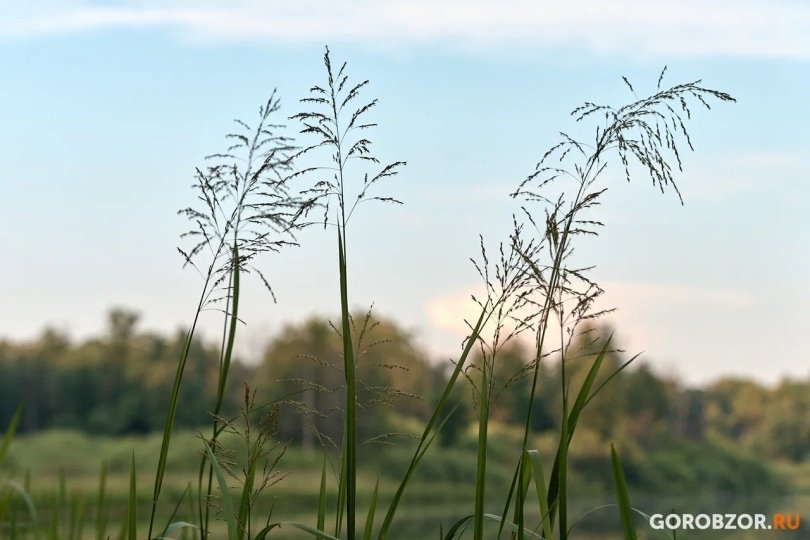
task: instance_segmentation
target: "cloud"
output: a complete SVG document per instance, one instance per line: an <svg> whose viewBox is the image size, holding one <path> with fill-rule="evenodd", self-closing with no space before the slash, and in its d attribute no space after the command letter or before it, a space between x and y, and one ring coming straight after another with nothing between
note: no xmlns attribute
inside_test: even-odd
<svg viewBox="0 0 810 540"><path fill-rule="evenodd" d="M605 291L604 300L595 309L616 308L622 312L626 311L645 318L653 312L668 313L682 309L716 311L733 310L750 306L754 303L753 297L746 293L682 285L670 285L642 282L608 281L601 284ZM470 296L484 297L483 287L471 287L433 297L425 304L425 311L431 324L442 330L456 333L460 335L468 329L463 320L474 321L481 311Z"/></svg>
<svg viewBox="0 0 810 540"><path fill-rule="evenodd" d="M810 5L787 1L721 0L709 3L698 0L618 0L610 3L599 0L550 1L506 0L497 3L490 0L416 0L409 2L365 0L282 2L278 0L235 0L228 2L208 0L135 0L110 3L35 0L14 8L6 8L0 27L0 36L9 39L121 27L162 27L188 38L210 42L308 42L343 41L391 46L430 43L485 49L506 45L519 45L534 48L585 50L597 54L671 55L692 56L706 55L810 58Z"/></svg>
<svg viewBox="0 0 810 540"><path fill-rule="evenodd" d="M622 303L622 309L629 308L636 310L653 308L658 309L688 308L693 309L707 308L714 309L734 309L748 306L753 303L753 298L747 294L734 291L713 289L691 286L669 285L641 282L611 281L602 284L608 298Z"/></svg>
<svg viewBox="0 0 810 540"><path fill-rule="evenodd" d="M425 307L427 317L432 327L442 331L454 334L458 337L463 337L468 328L464 321L476 318L477 305L471 300L471 295L480 295L484 288L476 289L458 291L437 296L429 300Z"/></svg>
<svg viewBox="0 0 810 540"><path fill-rule="evenodd" d="M757 310L757 299L749 293L736 291L685 285L672 285L648 282L607 281L602 284L606 291L602 307L610 306L618 309L607 318L607 323L615 327L618 345L632 354L644 352L643 358L670 372L686 378L691 382L704 382L724 372L740 372L740 365L728 366L724 364L729 358L743 359L750 355L740 335L752 336L752 328L747 326L751 313Z"/></svg>
<svg viewBox="0 0 810 540"><path fill-rule="evenodd" d="M470 334L470 328L467 323L471 325L475 323L480 315L480 308L470 297L483 298L487 297L483 286L460 289L435 296L426 303L424 309L427 321L427 325L423 332L429 344L428 350L434 355L439 357L447 355L454 358L461 349L462 341ZM492 325L490 324L482 331L482 336L491 336Z"/></svg>
<svg viewBox="0 0 810 540"><path fill-rule="evenodd" d="M608 281L601 284L607 293L594 309L617 308L603 321L616 329L618 346L634 354L643 351L649 353L644 357L663 362L658 366L664 366L673 359L696 362L697 367L691 370L695 380L704 380L707 367L699 364L707 347L712 348L717 337L715 332L722 329L722 325L716 325L717 321L736 320L735 313L750 310L756 303L752 295L731 290L722 290L683 285L672 285L648 282ZM437 345L435 352L447 353L454 350L469 331L463 319L474 322L480 312L470 298L471 294L480 294L482 290L472 287L434 297L425 306L431 342ZM558 335L560 327L555 324L549 330L552 336Z"/></svg>

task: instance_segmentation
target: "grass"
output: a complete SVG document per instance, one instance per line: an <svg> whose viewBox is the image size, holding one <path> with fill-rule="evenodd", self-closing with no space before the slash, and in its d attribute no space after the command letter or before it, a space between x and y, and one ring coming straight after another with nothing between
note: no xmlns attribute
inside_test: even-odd
<svg viewBox="0 0 810 540"><path fill-rule="evenodd" d="M16 438L8 456L7 470L24 484L25 470L36 471L30 480L29 490L41 519L50 519L50 503L58 493L60 469L65 471L68 500L83 498L88 521L84 528L86 538L95 538L95 514L98 507L101 462L108 463L104 507L109 519L104 530L115 538L126 515L129 484L129 460L135 448L139 509L138 529L143 531L147 525L153 473L162 434L120 438L85 434L73 431L47 431ZM404 500L395 532L399 538L416 538L435 534L442 522L446 529L456 517L468 513L474 502L475 446L477 438L472 424L461 446L427 453ZM260 511L274 507L274 512L288 519L317 524L313 516L318 506L323 457L319 452L290 447L279 465L285 479L263 494L257 504ZM699 487L670 484L651 493L634 492L635 505L650 513L655 510L666 511L676 508L686 511L704 511L711 508L733 508L739 511L790 511L807 506L807 494L759 497L741 490L734 499L709 494ZM379 501L389 500L394 494L410 454L408 448L392 446L382 448L377 462L361 462L358 472L359 513L365 518L378 471L387 471L380 478ZM201 452L196 430L175 432L164 483L165 504L158 509L168 516L197 471L197 461ZM489 504L495 507L511 481L511 448L520 442L519 434L494 425L490 432L498 443L491 443L488 485L491 489ZM605 465L605 482L594 486L589 469L584 471L574 466L569 475L572 515L578 516L591 509L615 502L610 490L611 465L609 455ZM620 538L615 506L593 511L575 526L576 538L596 538L601 531L612 532L611 539ZM533 437L531 443L544 468L548 468L556 443L551 436ZM239 449L238 437L230 433L224 436L223 445L227 448ZM270 538L302 538L286 528L274 531ZM226 532L221 521L212 519L218 538ZM333 483L327 492L329 504L336 502L337 494ZM798 481L802 484L810 482L810 474L806 470ZM62 458L58 456L58 448L70 449ZM532 481L529 494L536 497L536 487ZM583 451L580 445L572 450L576 457Z"/></svg>
<svg viewBox="0 0 810 540"><path fill-rule="evenodd" d="M595 214L605 190L603 175L610 158L618 158L628 180L637 173L648 176L661 191L673 190L679 198L673 162L681 168L681 145L693 146L685 127L695 105L709 107L709 100L734 101L728 94L702 87L699 81L662 89L663 71L655 93L641 99L625 78L634 101L618 108L587 103L572 112L576 122L595 122L594 138L582 142L564 133L512 195L522 205L509 238L498 244L498 258L492 261L482 237L480 259L475 262L487 294L477 300L480 310L430 417L399 469L401 476L392 480L361 465L358 420L363 383L358 370L369 318L359 324L349 315L352 217L367 202L402 204L377 190L406 164L398 160L382 166L366 133L376 125L367 120L378 101L363 98L369 81L352 82L345 63L335 69L328 48L324 54L325 82L314 86L301 102L309 110L293 115L307 144L299 148L275 119L281 106L274 92L252 126L239 120L227 151L211 156L207 166L196 170L198 205L180 211L190 219L189 248L180 251L186 263L199 271L203 282L183 352L178 361L160 444L141 442L123 463L120 454L101 474L95 515L96 537L103 537L108 519L120 521L120 538L155 538L224 537L234 540L280 537L291 530L312 538L381 539L408 537L409 523L427 523L433 514L459 510L447 526L431 529L447 540L471 535L475 538L570 538L576 521L573 512L585 512L571 495L570 458L579 420L597 394L626 364L603 374L602 361L611 350L610 337L592 335L591 321L605 313L592 309L602 290L589 274L591 266L574 263L572 255L578 237L597 235L602 225ZM334 440L324 433L315 434L322 448L300 494L282 488L286 448L273 442L275 406L256 406L247 387L242 419L231 420L220 416L238 331L242 280L253 273L273 292L256 263L262 255L296 244L296 231L313 223L308 216L323 211L319 222L337 238L336 297L340 298L341 316L334 328L342 340L341 439ZM449 407L451 393L461 378L472 383L478 415L474 467L463 490L451 485L434 508L410 506L435 437L455 411ZM189 349L202 312L215 309L223 316L217 394L211 397L212 419L209 434L183 447L196 450L173 458L177 441L174 425ZM493 473L505 466L493 458L489 411L498 394L495 375L503 347L522 333L534 336L533 360L512 377L529 377L531 386L524 426L499 483ZM3 524L16 536L80 537L88 515L85 495L68 496L63 472L47 530L40 530L40 520L21 521L9 495L4 500ZM531 426L541 364L555 356L566 359L560 372L559 435L550 448L535 448ZM635 538L634 514L618 453L611 447L611 466L616 488L616 531L626 538ZM576 342L588 341L596 353L576 361L590 363L584 379L575 385L565 369ZM126 512L107 515L122 481L118 474L127 474ZM152 477L147 519L144 514L143 471ZM1 458L14 431L11 427L0 451ZM28 483L21 492L24 498L36 488ZM302 503L293 511L288 503L299 497ZM189 462L198 463L195 474L189 474Z"/></svg>

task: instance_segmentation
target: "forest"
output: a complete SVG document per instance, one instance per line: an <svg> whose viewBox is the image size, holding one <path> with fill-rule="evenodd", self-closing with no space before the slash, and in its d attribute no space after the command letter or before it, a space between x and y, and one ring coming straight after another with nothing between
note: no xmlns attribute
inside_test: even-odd
<svg viewBox="0 0 810 540"><path fill-rule="evenodd" d="M784 491L790 484L769 463L801 464L810 454L810 380L785 380L771 387L746 379L725 378L695 389L655 373L644 359L638 359L612 378L580 421L580 441L572 464L580 473L605 476L604 447L610 441L622 441L631 485L648 491L679 486L689 489L729 491L748 489ZM119 308L109 312L107 332L97 337L75 342L56 331L46 330L37 339L25 342L0 341L0 424L7 426L20 403L24 406L18 430L22 435L52 429L73 429L93 435L124 436L161 431L176 359L183 347L184 334L160 335L138 329L138 314ZM256 395L257 408L276 407L275 441L303 449L326 448L340 438L343 379L338 365L342 342L329 320L316 318L283 327L268 343L257 366L234 361L222 417L237 418L247 385ZM358 363L358 440L384 445L404 435L426 421L449 375L446 364L430 358L395 321L378 319L368 313L354 313L353 321L366 327L368 345ZM529 350L516 341L501 353L490 404L493 429L518 430L527 408ZM211 420L210 397L216 389L217 346L196 340L191 349L177 421L178 428L199 429ZM541 364L540 387L531 418L533 432L553 436L559 421L559 359L549 358ZM441 446L461 446L474 429L477 393L473 384L465 378L450 398L455 410L440 433ZM582 379L599 345L611 329L596 326L572 348L566 361L571 380ZM612 372L632 356L618 347L606 357L606 371ZM697 473L695 457L705 464L705 474Z"/></svg>

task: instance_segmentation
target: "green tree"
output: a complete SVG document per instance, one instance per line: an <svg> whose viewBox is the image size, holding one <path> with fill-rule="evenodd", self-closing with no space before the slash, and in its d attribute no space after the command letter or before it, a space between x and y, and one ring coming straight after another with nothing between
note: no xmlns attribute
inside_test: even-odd
<svg viewBox="0 0 810 540"><path fill-rule="evenodd" d="M318 437L326 444L339 442L341 431L341 409L345 396L345 383L342 371L342 342L334 326L324 319L312 318L301 324L286 326L267 348L257 374L258 390L265 398L279 401L284 409L279 418L279 434L307 447L313 447ZM414 345L411 336L391 321L356 312L352 318L357 353L356 370L357 379L358 435L360 441L387 436L396 426L396 416L424 418L428 414L430 395L434 381L433 373L423 354Z"/></svg>

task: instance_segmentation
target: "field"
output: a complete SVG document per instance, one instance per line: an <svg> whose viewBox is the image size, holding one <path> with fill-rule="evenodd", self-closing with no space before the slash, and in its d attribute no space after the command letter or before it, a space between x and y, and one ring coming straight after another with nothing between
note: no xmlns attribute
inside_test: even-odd
<svg viewBox="0 0 810 540"><path fill-rule="evenodd" d="M132 454L136 456L138 503L142 516L147 515L155 466L160 444L160 435L133 437L90 436L74 431L53 430L15 440L6 464L13 477L25 485L36 503L38 515L47 530L57 527L60 538L97 538L96 513L102 462L107 466L105 506L109 518L105 534L114 539L123 533L118 524L126 522ZM436 532L441 522L445 527L467 513L473 501L475 464L464 450L456 449L429 456L423 465L428 472L421 475L403 503L403 515L410 516L397 523L396 539L419 538ZM740 513L800 512L810 501L810 466L786 467L782 470L797 482L797 492L789 494L760 496L756 493L720 494L669 493L634 497L635 506L650 513L721 511L725 509ZM263 494L256 506L256 514L275 513L305 523L313 519L311 508L317 508L322 459L320 452L289 448L278 470L286 476ZM178 432L168 460L170 473L165 480L166 502L161 512L164 516L173 510L173 501L179 500L197 473L202 443L193 431ZM619 527L614 515L612 493L579 483L573 489L578 494L571 513L579 515L604 505L612 505L588 515L578 524L576 537L588 540L613 540L622 536L601 532ZM399 472L391 467L408 455L402 448L381 447L377 462L360 464L358 497L364 514L377 476L381 478L379 499L385 500L393 496ZM496 472L490 479L493 503L508 487L508 463L497 464L507 456L499 456L492 465ZM770 538L767 533L724 532L724 538L743 539ZM276 538L308 538L307 534L288 527L277 532ZM771 533L773 538L803 538L806 533L804 525L799 531ZM640 526L640 538L667 538L664 534ZM183 504L177 517L189 522L195 519L188 504ZM227 532L220 518L212 528L214 536ZM712 533L694 531L687 538L713 538ZM336 495L334 484L327 494L333 505ZM21 515L25 508L17 507Z"/></svg>

